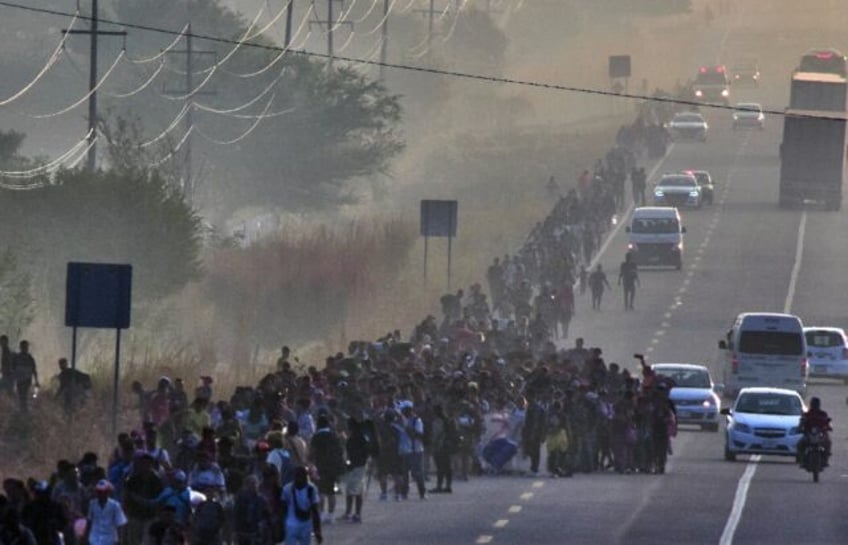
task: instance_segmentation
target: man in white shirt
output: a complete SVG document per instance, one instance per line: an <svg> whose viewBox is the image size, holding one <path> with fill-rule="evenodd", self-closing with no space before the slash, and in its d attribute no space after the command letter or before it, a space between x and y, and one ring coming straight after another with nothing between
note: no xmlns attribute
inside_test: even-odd
<svg viewBox="0 0 848 545"><path fill-rule="evenodd" d="M110 497L113 490L112 484L105 480L101 480L95 485L96 497L90 501L87 519L86 540L89 545L115 545L118 541L118 530L127 524L127 519L121 507L120 503Z"/></svg>

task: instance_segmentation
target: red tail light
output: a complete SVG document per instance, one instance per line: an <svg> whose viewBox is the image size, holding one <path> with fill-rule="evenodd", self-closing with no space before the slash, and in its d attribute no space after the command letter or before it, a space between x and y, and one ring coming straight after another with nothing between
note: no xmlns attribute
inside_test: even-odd
<svg viewBox="0 0 848 545"><path fill-rule="evenodd" d="M802 377L806 377L807 376L808 364L807 358L802 358L801 363L801 368L800 366L801 371L801 375Z"/></svg>
<svg viewBox="0 0 848 545"><path fill-rule="evenodd" d="M731 364L731 368L732 374L738 374L739 362L736 354L732 354Z"/></svg>

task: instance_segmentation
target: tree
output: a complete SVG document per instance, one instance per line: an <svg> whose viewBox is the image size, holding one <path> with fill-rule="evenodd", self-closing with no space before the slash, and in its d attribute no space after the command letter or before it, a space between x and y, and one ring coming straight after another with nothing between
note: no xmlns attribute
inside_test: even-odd
<svg viewBox="0 0 848 545"><path fill-rule="evenodd" d="M48 290L44 295L52 300L59 297L63 290L66 262L71 261L99 261L131 263L134 267L134 298L138 301L154 300L173 293L200 274L198 220L180 194L175 191L156 173L145 176L106 171L93 174L79 171L62 171L57 174L53 184L28 191L0 191L0 202L4 212L0 217L0 228L7 246L19 257L23 270L36 271L45 279ZM55 309L56 303L47 306Z"/></svg>
<svg viewBox="0 0 848 545"><path fill-rule="evenodd" d="M16 337L33 321L34 300L31 289L32 285L32 277L18 266L18 261L12 251L7 248L0 255L0 330Z"/></svg>
<svg viewBox="0 0 848 545"><path fill-rule="evenodd" d="M208 162L209 181L200 192L206 203L231 209L246 205L271 205L290 209L323 208L358 200L369 177L386 172L392 160L404 147L396 127L402 118L399 97L389 93L383 85L342 64L330 70L323 60L314 60L297 53L291 53L270 70L254 77L235 77L231 74L247 74L267 66L278 54L277 50L244 46L239 49L210 81L217 95L213 98L198 96L195 100L220 109L232 108L252 101L270 86L271 90L250 108L231 115L198 110L195 115L197 133L222 141L231 140L246 132L256 121L247 116L291 110L288 114L264 118L249 137L231 145L213 145L200 138L195 138L195 156ZM247 34L248 24L216 1L118 0L114 6L120 20L177 30L186 22L191 22L193 33L237 39ZM163 36L141 32L130 37L130 45L147 52L163 47ZM218 60L232 52L233 44L197 39L195 48L216 51ZM137 105L151 115L145 117L146 125L159 127L171 122L146 105ZM250 42L273 47L270 41L257 37ZM200 72L209 66L198 66Z"/></svg>

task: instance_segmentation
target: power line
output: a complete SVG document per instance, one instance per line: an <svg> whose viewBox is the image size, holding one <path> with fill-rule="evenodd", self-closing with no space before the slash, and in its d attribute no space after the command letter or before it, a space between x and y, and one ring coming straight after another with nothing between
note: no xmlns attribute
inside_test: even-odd
<svg viewBox="0 0 848 545"><path fill-rule="evenodd" d="M63 34L81 34L90 36L90 58L89 91L88 99L89 105L89 142L87 168L92 173L96 167L96 140L97 118L97 90L102 82L98 82L98 44L100 36L119 36L126 37L126 31L108 31L98 30L99 16L98 0L91 0L91 14L88 18L91 27L87 30L65 29ZM117 65L116 61L112 68Z"/></svg>
<svg viewBox="0 0 848 545"><path fill-rule="evenodd" d="M545 82L479 74L429 67L335 55L334 60L355 64L393 69L483 82L519 86L547 90L661 103L673 104L719 110L732 111L736 108L730 105L708 103L662 96L654 96L610 91ZM283 51L282 47L273 45L242 41L203 34L192 34L193 38L224 44L248 47L277 52ZM73 17L74 13L57 10L27 6L4 0L0 0L0 7L6 7L54 16ZM105 23L123 26L130 29L175 36L178 31L147 25L104 19L99 19ZM764 108L763 113L776 116L836 120L844 120L844 116L831 116L816 114L791 113L775 108ZM330 60L330 55L320 52L290 49L289 54L319 59ZM91 19L80 15L80 19Z"/></svg>

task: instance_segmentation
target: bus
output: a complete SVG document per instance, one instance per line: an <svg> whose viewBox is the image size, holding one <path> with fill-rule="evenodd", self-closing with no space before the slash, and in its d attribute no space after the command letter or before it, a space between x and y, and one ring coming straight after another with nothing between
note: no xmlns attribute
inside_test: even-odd
<svg viewBox="0 0 848 545"><path fill-rule="evenodd" d="M818 49L810 50L801 57L799 68L795 71L802 72L829 73L844 77L848 76L848 60L840 51L831 48L829 49Z"/></svg>

